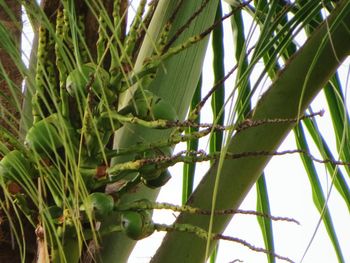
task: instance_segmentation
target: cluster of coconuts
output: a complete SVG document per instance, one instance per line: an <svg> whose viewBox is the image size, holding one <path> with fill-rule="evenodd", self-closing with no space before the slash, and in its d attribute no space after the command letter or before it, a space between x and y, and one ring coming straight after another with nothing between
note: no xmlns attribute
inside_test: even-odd
<svg viewBox="0 0 350 263"><path fill-rule="evenodd" d="M34 123L27 133L25 139L25 146L30 151L25 151L26 154L33 152L43 158L49 157L59 149L64 147L62 136L62 128L71 137L77 136L76 131L72 128L72 124L56 113L55 113ZM108 72L102 68L92 63L87 63L71 71L66 80L66 89L69 95L80 100L83 103L90 91L96 96L106 96L109 103L115 103L117 95L109 88L110 84L110 76ZM137 89L129 104L119 112L123 115L129 114L147 121L155 120L159 119L173 121L177 120L177 115L173 107L166 101L147 90ZM26 155L18 150L13 150L6 154L0 162L0 179L6 182L17 182L20 184L26 180L35 178L38 174L34 165ZM152 226L151 215L148 211L124 211L121 216L122 228L128 237L138 240L152 234L154 230ZM156 164L146 165L140 169L141 181L147 186L151 188L155 188L163 186L171 177L170 172L166 169L157 169ZM113 198L108 194L97 192L93 192L87 197L93 212L95 218L99 219L105 217L111 213L115 206Z"/></svg>
<svg viewBox="0 0 350 263"><path fill-rule="evenodd" d="M135 240L139 240L144 238L150 235L154 232L154 226L152 220L152 215L150 211L146 210L127 210L121 212L121 217L120 221L123 232L130 238ZM97 220L100 220L109 216L114 211L116 206L115 201L110 195L100 192L96 192L89 195L84 205L81 205L80 210L84 212L89 209Z"/></svg>
<svg viewBox="0 0 350 263"><path fill-rule="evenodd" d="M38 174L34 164L30 159L28 155L32 152L44 160L48 158L58 150L63 147L62 132L59 125L61 121L56 113L55 113L33 124L33 125L27 132L24 143L27 149L22 152L16 149L11 151L4 156L0 162L0 177L5 183L10 182L15 182L21 184L26 182L27 179L31 178L35 178ZM73 130L70 128L68 123L64 126L68 133L72 134Z"/></svg>
<svg viewBox="0 0 350 263"><path fill-rule="evenodd" d="M139 89L135 91L133 98L126 107L121 110L121 114L131 114L142 119L149 121L160 119L165 120L174 121L178 119L177 114L173 107L170 103L149 91L150 90L143 90ZM164 185L171 179L171 175L168 169L159 169L156 164L147 164L139 170L141 176L141 180L147 187L152 188L158 188ZM172 148L170 147L160 149L166 157L167 156L171 155ZM156 157L155 152L147 151L143 157L146 158L152 158Z"/></svg>
<svg viewBox="0 0 350 263"><path fill-rule="evenodd" d="M29 158L32 151L45 160L51 156L55 151L63 146L62 138L59 135L57 115L54 114L35 123L27 132L25 140L25 145L27 149L23 148L22 151L16 149L9 152L0 160L0 178L6 185L17 186L17 190L9 192L14 194L20 190L23 185L28 185L29 181L36 178L39 173L35 167L33 160L33 158Z"/></svg>

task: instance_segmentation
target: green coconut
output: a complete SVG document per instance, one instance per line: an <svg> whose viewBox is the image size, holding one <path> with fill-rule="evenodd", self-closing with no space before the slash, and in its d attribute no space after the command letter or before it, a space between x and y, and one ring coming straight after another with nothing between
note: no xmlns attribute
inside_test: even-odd
<svg viewBox="0 0 350 263"><path fill-rule="evenodd" d="M155 101L153 106L152 109L153 115L155 118L156 119L161 119L165 120L174 121L178 119L177 113L176 112L174 108L170 103L163 99L160 98Z"/></svg>
<svg viewBox="0 0 350 263"><path fill-rule="evenodd" d="M32 166L30 162L21 152L17 150L13 150L4 156L0 162L0 174L6 182L7 181L11 180L16 181L23 181L23 179L28 178L32 178L34 174L33 166Z"/></svg>
<svg viewBox="0 0 350 263"><path fill-rule="evenodd" d="M70 95L74 97L79 96L85 97L88 93L89 83L92 89L95 93L100 95L107 86L108 88L110 76L108 72L102 68L92 63L84 64L70 72L66 80L66 87L67 91Z"/></svg>
<svg viewBox="0 0 350 263"><path fill-rule="evenodd" d="M167 168L165 171L161 172L159 176L153 179L147 179L143 177L141 179L144 184L148 187L152 189L158 188L163 186L171 179L171 175Z"/></svg>
<svg viewBox="0 0 350 263"><path fill-rule="evenodd" d="M98 218L107 216L109 214L113 211L114 205L114 200L110 195L100 192L93 192L95 193L91 193L88 197L88 201L92 208L95 216Z"/></svg>
<svg viewBox="0 0 350 263"><path fill-rule="evenodd" d="M155 120L160 119L173 121L177 119L177 115L175 110L173 106L165 100L154 94L151 91L138 89L135 93L132 101L131 99L129 106L130 110L133 115L146 120Z"/></svg>
<svg viewBox="0 0 350 263"><path fill-rule="evenodd" d="M134 240L139 240L144 238L150 235L154 232L154 228L151 219L151 215L148 211L142 210L144 211L127 211L123 213L121 218L122 226L124 233L130 238Z"/></svg>
<svg viewBox="0 0 350 263"><path fill-rule="evenodd" d="M57 149L63 146L63 141L56 126L58 122L57 116L52 115L35 123L28 131L25 139L25 143L28 148L41 155L49 155Z"/></svg>
<svg viewBox="0 0 350 263"><path fill-rule="evenodd" d="M157 178L161 174L162 170L159 169L159 165L156 163L152 162L148 163L146 162L141 168L140 166L139 172L141 173L142 177L148 180ZM150 150L143 152L141 156L137 156L137 158L142 159L151 159L164 157L171 156L172 151L172 147L162 147L162 148L155 150Z"/></svg>

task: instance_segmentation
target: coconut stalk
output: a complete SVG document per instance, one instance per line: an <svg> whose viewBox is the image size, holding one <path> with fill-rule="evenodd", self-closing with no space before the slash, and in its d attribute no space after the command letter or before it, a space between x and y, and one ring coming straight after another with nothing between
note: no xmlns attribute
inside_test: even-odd
<svg viewBox="0 0 350 263"><path fill-rule="evenodd" d="M154 80L148 88L151 91L169 102L173 106L177 113L180 121L184 119L190 104L198 82L202 67L207 45L207 38L165 61L160 65L156 76ZM164 0L159 2L158 6L153 18L146 37L143 43L137 60L135 66L135 73L140 69L145 58L151 54L154 48L154 43L159 37L160 32L180 1L168 1ZM126 262L132 249L136 242L128 238L123 234L119 233L112 233L102 239L100 255L103 262ZM125 148L138 142L148 141L149 142L156 141L165 136L169 135L169 131L166 132L147 129L133 125L126 125L116 133L114 146L116 149L121 148ZM189 38L199 34L213 24L217 7L218 1L209 1L207 5L201 13L189 26L185 31L176 41L174 45L182 43ZM193 14L201 5L200 1L183 1L181 8L173 23L170 33L170 38ZM122 197L121 202L128 202L142 198L146 198L150 200L155 200L159 191L140 186L135 193L128 194ZM115 162L130 160L134 156L128 156L121 158L117 158ZM124 105L128 102L130 95L129 90L124 96ZM110 223L114 225L118 218L110 218Z"/></svg>

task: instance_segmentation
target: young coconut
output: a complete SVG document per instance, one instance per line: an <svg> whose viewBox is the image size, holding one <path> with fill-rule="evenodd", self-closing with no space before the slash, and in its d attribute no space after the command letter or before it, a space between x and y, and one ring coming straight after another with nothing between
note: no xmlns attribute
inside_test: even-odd
<svg viewBox="0 0 350 263"><path fill-rule="evenodd" d="M150 235L154 232L154 227L151 219L151 215L148 211L144 210L140 211L127 211L122 213L121 222L123 230L128 237L134 240L139 240L145 238Z"/></svg>
<svg viewBox="0 0 350 263"><path fill-rule="evenodd" d="M133 99L130 102L128 106L120 111L121 114L126 114L130 113L135 116L142 119L150 121L159 119L173 121L177 120L177 114L175 110L172 105L165 100L154 94L151 91L139 89L135 91Z"/></svg>
<svg viewBox="0 0 350 263"><path fill-rule="evenodd" d="M143 166L139 169L139 171L143 178L147 180L151 180L157 178L158 178L162 171L157 163L150 161L145 160L145 162ZM154 150L150 150L143 152L143 156L137 156L137 158L144 159L153 159L157 158L161 161L162 157L167 158L165 157L171 156L172 151L172 147L162 147L162 148Z"/></svg>
<svg viewBox="0 0 350 263"><path fill-rule="evenodd" d="M94 216L98 219L102 218L110 214L113 210L114 206L114 202L113 198L109 195L101 192L93 192L95 193L91 193L88 197L87 203L87 207L91 208ZM85 205L82 205L81 208L82 212L87 210Z"/></svg>
<svg viewBox="0 0 350 263"><path fill-rule="evenodd" d="M41 120L35 123L28 131L25 140L25 145L32 150L42 156L48 156L57 149L63 146L62 135L61 137L57 127L59 121L56 114L53 114L48 117Z"/></svg>
<svg viewBox="0 0 350 263"><path fill-rule="evenodd" d="M0 176L2 176L5 182L9 181L22 182L28 179L29 178L33 178L35 174L35 173L34 169L29 160L25 158L25 157L21 152L17 150L14 150L6 154L0 162Z"/></svg>
<svg viewBox="0 0 350 263"><path fill-rule="evenodd" d="M109 86L109 75L107 71L100 67L92 63L88 63L84 64L70 72L66 80L66 87L67 91L70 95L74 97L85 98L88 93L89 83L94 93L99 95L103 93L103 89Z"/></svg>
<svg viewBox="0 0 350 263"><path fill-rule="evenodd" d="M163 186L171 179L171 175L168 169L167 169L162 172L161 172L159 176L153 179L147 179L141 176L141 179L144 184L148 187L152 189L158 188Z"/></svg>
<svg viewBox="0 0 350 263"><path fill-rule="evenodd" d="M176 112L174 108L170 103L163 99L159 97L154 101L154 105L152 107L152 112L155 119L161 119L165 120L174 121L178 119L177 113Z"/></svg>

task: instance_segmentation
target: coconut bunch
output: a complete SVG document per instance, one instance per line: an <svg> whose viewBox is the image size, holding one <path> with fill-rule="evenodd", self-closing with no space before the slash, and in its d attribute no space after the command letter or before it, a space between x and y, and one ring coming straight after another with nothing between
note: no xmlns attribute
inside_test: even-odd
<svg viewBox="0 0 350 263"><path fill-rule="evenodd" d="M122 5L123 1L113 1L113 13L108 13L106 8L89 7L82 1L76 1L74 9L77 15L73 18L67 2L63 1L50 15L50 10L42 10L49 19L38 27L39 35L34 87L31 91L32 125L25 133L23 140L17 142L13 149L5 149L0 165L0 176L3 187L14 204L21 209L33 225L39 225L52 230L60 238L75 238L81 231L88 236L91 231L97 231L96 222L102 222L112 213L117 214L120 219L120 230L133 239L140 239L152 233L151 213L147 211L119 211L118 204L123 195L142 184L152 189L162 187L171 177L168 166L162 159L171 155L173 145L157 146L140 145L131 161L114 163L111 159L124 154L112 147L114 133L128 124L143 126L148 129L164 129L173 128L177 120L177 114L170 103L148 90L148 86L157 70L157 56L151 56L138 74L133 71L136 55L155 6L148 6L148 13L144 14L146 2L142 0L128 32L125 28L126 15L126 7ZM84 26L92 22L99 27L92 43L86 41L93 29ZM127 92L130 96L129 103L120 108L120 95ZM59 249L57 241L52 238L51 250ZM32 189L37 189L39 194L34 193Z"/></svg>

